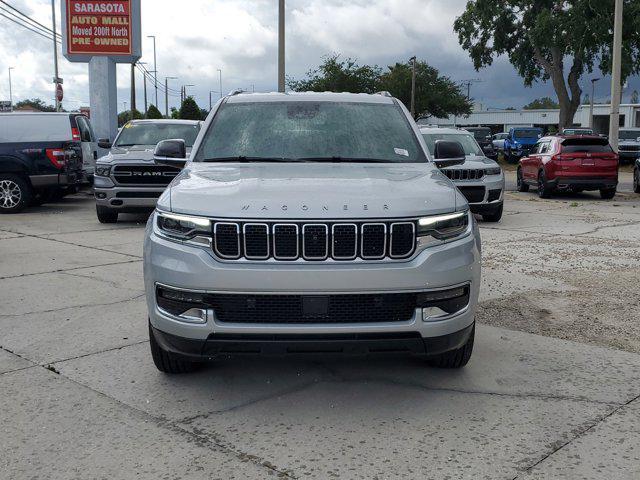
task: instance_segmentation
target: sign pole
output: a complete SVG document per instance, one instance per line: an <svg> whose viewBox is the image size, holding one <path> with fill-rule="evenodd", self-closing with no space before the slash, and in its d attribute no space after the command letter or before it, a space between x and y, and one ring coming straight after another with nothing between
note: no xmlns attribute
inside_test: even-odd
<svg viewBox="0 0 640 480"><path fill-rule="evenodd" d="M52 18L53 41L54 61L54 77L53 81L54 85L55 109L59 112L61 107L60 102L58 99L58 84L61 83L59 77L58 68L57 45L56 23L55 6L55 0L51 0Z"/></svg>

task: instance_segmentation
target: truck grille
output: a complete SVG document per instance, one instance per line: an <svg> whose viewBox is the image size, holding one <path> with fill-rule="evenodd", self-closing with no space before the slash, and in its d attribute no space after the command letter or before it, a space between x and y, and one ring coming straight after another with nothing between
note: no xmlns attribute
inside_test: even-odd
<svg viewBox="0 0 640 480"><path fill-rule="evenodd" d="M640 146L638 145L620 145L619 147L619 151L624 152L636 152L640 151Z"/></svg>
<svg viewBox="0 0 640 480"><path fill-rule="evenodd" d="M417 293L395 293L393 294L363 294L319 295L266 295L220 294L207 295L207 302L214 310L217 320L224 323L302 324L307 323L368 323L408 321L413 317L416 307Z"/></svg>
<svg viewBox="0 0 640 480"><path fill-rule="evenodd" d="M376 260L386 258L400 259L409 257L413 253L415 245L415 224L411 221L385 222L331 223L301 223L297 222L287 223L270 222L266 223L216 221L213 226L214 239L212 245L214 253L222 259L233 260L243 258L251 260L266 260L271 258L284 261L302 259L310 261L322 261L330 258L338 261L353 260L359 257L365 260Z"/></svg>
<svg viewBox="0 0 640 480"><path fill-rule="evenodd" d="M113 170L113 174L114 178L118 184L129 185L156 185L165 186L169 184L174 177L178 174L180 170L169 166L151 165L141 165L137 166L121 165L116 165Z"/></svg>
<svg viewBox="0 0 640 480"><path fill-rule="evenodd" d="M454 181L469 180L478 180L483 178L485 174L484 169L443 169L442 172L450 179Z"/></svg>

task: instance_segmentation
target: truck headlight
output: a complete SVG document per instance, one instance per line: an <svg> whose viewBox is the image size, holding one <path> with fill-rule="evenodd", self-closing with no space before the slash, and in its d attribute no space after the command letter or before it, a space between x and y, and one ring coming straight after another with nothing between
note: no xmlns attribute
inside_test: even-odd
<svg viewBox="0 0 640 480"><path fill-rule="evenodd" d="M493 168L489 168L485 169L485 174L488 175L497 175L501 174L502 171L500 167L491 167Z"/></svg>
<svg viewBox="0 0 640 480"><path fill-rule="evenodd" d="M157 230L159 234L174 240L188 241L190 243L210 245L212 233L211 221L206 218L156 211L156 222Z"/></svg>
<svg viewBox="0 0 640 480"><path fill-rule="evenodd" d="M449 214L439 215L420 218L418 221L417 234L419 245L424 246L428 246L431 244L437 244L463 237L470 233L470 212L467 210Z"/></svg>
<svg viewBox="0 0 640 480"><path fill-rule="evenodd" d="M100 165L96 165L94 173L94 175L99 176L107 177L110 175L111 167L111 166Z"/></svg>

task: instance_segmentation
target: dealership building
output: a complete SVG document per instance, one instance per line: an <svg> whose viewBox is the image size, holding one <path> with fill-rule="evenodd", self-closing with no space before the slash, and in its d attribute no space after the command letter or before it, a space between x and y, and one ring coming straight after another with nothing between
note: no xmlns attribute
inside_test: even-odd
<svg viewBox="0 0 640 480"><path fill-rule="evenodd" d="M553 127L557 129L559 121L559 109L523 110L488 110L476 109L470 115L445 118L428 117L418 120L420 124L461 127L482 126L490 127L494 133L505 132L513 127L530 126L542 127L546 131ZM640 104L621 104L620 109L620 127L640 127ZM594 132L608 135L610 104L595 104L594 109ZM581 105L574 116L574 126L589 127L589 117L590 109L589 105Z"/></svg>

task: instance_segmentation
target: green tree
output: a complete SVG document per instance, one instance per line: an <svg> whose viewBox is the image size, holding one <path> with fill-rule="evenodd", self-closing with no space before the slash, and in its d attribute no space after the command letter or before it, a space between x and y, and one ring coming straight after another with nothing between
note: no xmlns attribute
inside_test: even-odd
<svg viewBox="0 0 640 480"><path fill-rule="evenodd" d="M163 117L161 113L155 105L151 104L150 104L148 108L146 113L145 118L150 119L162 119Z"/></svg>
<svg viewBox="0 0 640 480"><path fill-rule="evenodd" d="M177 108L173 107L170 108L170 113L169 118L174 119L178 119L180 118L179 111Z"/></svg>
<svg viewBox="0 0 640 480"><path fill-rule="evenodd" d="M133 120L142 119L143 117L142 113L135 109L133 111L129 110L118 113L118 126L120 127L127 123L128 121Z"/></svg>
<svg viewBox="0 0 640 480"><path fill-rule="evenodd" d="M495 57L505 53L524 81L525 86L531 86L534 82L551 80L560 106L560 129L570 126L583 94L578 81L585 72L592 72L597 66L604 75L611 71L614 1L572 0L469 0L463 13L454 21L454 30L458 35L461 46L468 51L476 69L491 65ZM640 0L624 0L623 51L622 72L623 82L628 75L640 73L640 31L635 24L640 15Z"/></svg>
<svg viewBox="0 0 640 480"><path fill-rule="evenodd" d="M639 94L637 90L634 90L631 95L630 99L630 103L635 104L637 104L639 101Z"/></svg>
<svg viewBox="0 0 640 480"><path fill-rule="evenodd" d="M591 100L589 94L586 94L582 102L583 105L589 105Z"/></svg>
<svg viewBox="0 0 640 480"><path fill-rule="evenodd" d="M179 113L179 118L187 120L201 120L201 111L194 99L189 95L182 103Z"/></svg>
<svg viewBox="0 0 640 480"><path fill-rule="evenodd" d="M293 91L312 91L321 92L326 91L360 93L375 93L381 72L380 66L361 66L357 64L355 59L349 58L342 60L339 54L333 54L324 57L323 63L317 68L307 72L307 78L301 80L287 79L287 84Z"/></svg>
<svg viewBox="0 0 640 480"><path fill-rule="evenodd" d="M550 109L559 109L559 104L549 97L542 97L532 101L528 104L523 107L524 110L529 110Z"/></svg>
<svg viewBox="0 0 640 480"><path fill-rule="evenodd" d="M32 99L28 99L22 100L18 102L14 105L14 109L18 109L26 107L35 109L42 112L56 112L55 106L46 104L44 101L38 98L34 98Z"/></svg>
<svg viewBox="0 0 640 480"><path fill-rule="evenodd" d="M444 118L450 115L462 115L471 113L472 104L461 91L461 87L447 77L439 75L438 70L430 66L425 61L416 61L416 68L415 107L416 117L427 116L434 116L440 118ZM412 67L411 63L398 63L388 67L388 71L381 75L379 79L377 89L388 91L409 107L411 99Z"/></svg>

